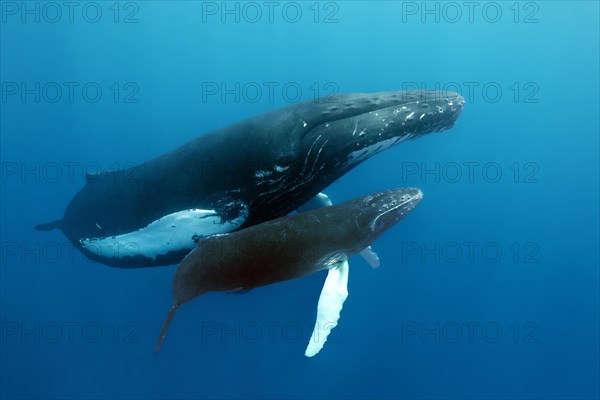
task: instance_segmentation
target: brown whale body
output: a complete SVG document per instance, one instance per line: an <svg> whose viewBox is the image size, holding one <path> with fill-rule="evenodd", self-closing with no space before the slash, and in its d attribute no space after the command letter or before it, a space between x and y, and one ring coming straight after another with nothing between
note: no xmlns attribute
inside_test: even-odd
<svg viewBox="0 0 600 400"><path fill-rule="evenodd" d="M410 212L422 198L422 191L414 188L402 188L368 195L340 204L269 221L232 233L210 237L200 240L197 247L187 255L176 270L173 283L173 304L154 350L159 350L169 325L178 307L198 296L211 291L232 291L253 288L305 276L323 269L327 269L352 256L369 246L384 232Z"/></svg>

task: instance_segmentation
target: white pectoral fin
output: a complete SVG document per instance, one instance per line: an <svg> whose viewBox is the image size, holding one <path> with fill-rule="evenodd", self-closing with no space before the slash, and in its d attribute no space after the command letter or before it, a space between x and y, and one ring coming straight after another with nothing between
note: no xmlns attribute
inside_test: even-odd
<svg viewBox="0 0 600 400"><path fill-rule="evenodd" d="M236 218L225 222L216 210L188 209L169 214L138 230L114 236L105 236L80 239L80 243L85 250L99 256L109 257L142 256L155 259L160 255L165 255L171 252L186 250L190 251L196 247L195 238L227 233L236 229L243 224L248 215L247 209L242 209ZM102 226L97 223L98 234L102 235Z"/></svg>
<svg viewBox="0 0 600 400"><path fill-rule="evenodd" d="M331 201L327 195L323 193L319 193L313 198L308 201L297 209L296 211L300 213L303 212L318 209L323 207L327 207L332 205Z"/></svg>
<svg viewBox="0 0 600 400"><path fill-rule="evenodd" d="M314 329L308 345L305 352L305 356L312 357L317 354L323 347L331 330L337 326L341 311L344 303L348 296L347 286L348 282L349 265L347 260L344 260L331 267L328 272L318 303L317 312L317 317Z"/></svg>
<svg viewBox="0 0 600 400"><path fill-rule="evenodd" d="M379 258L376 253L372 250L371 245L363 250L359 253L372 268L375 269L379 267L380 266L380 262Z"/></svg>

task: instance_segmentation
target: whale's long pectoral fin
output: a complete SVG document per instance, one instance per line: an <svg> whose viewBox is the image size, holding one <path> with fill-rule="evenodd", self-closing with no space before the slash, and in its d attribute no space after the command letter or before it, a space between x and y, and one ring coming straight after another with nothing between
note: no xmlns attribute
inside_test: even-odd
<svg viewBox="0 0 600 400"><path fill-rule="evenodd" d="M331 206L332 202L327 195L323 193L320 193L305 203L301 206L297 208L297 212L301 213L302 212L318 209L324 207Z"/></svg>
<svg viewBox="0 0 600 400"><path fill-rule="evenodd" d="M371 246L369 246L363 250L359 253L372 268L375 269L379 267L380 265L380 261L378 255L372 250Z"/></svg>
<svg viewBox="0 0 600 400"><path fill-rule="evenodd" d="M318 302L316 323L311 337L305 352L305 356L312 357L317 354L323 347L331 330L337 326L341 311L344 303L348 296L347 284L348 284L349 265L347 259L339 262L330 268L326 279Z"/></svg>

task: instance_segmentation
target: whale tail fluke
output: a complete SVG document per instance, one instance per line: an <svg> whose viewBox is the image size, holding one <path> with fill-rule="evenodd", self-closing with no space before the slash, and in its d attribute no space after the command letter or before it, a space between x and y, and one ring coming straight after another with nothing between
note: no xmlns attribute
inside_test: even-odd
<svg viewBox="0 0 600 400"><path fill-rule="evenodd" d="M51 231L57 229L61 229L63 220L57 220L51 222L40 224L35 226L35 229L39 231Z"/></svg>
<svg viewBox="0 0 600 400"><path fill-rule="evenodd" d="M166 333L173 319L180 304L174 304L171 308L168 314L160 333L158 340L154 349L155 353L158 353L166 335Z"/></svg>

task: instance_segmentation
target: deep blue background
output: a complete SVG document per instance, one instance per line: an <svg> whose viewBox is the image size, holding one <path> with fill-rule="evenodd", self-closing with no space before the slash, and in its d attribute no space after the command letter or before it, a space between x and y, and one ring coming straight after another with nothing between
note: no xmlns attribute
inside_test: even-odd
<svg viewBox="0 0 600 400"><path fill-rule="evenodd" d="M337 23L314 23L309 3L302 3L303 19L297 24L287 23L278 12L274 22L247 23L210 17L203 24L201 2L138 2L137 23L113 23L112 2L102 3L103 15L99 23L86 23L76 9L75 22L39 23L7 15L1 26L1 81L5 82L98 82L104 93L98 103L85 102L78 90L73 103L64 98L56 103L12 96L2 100L1 130L3 167L95 162L104 168L147 160L210 130L288 104L278 90L273 101L265 97L256 103L212 97L202 102L202 82L297 82L303 90L303 99L312 99L310 85L334 82L342 93L394 90L415 81L431 87L450 82L480 84L453 130L404 144L378 155L342 178L326 191L337 202L398 186L419 186L426 197L413 213L374 244L383 265L373 272L361 258L351 261L350 295L333 339L314 360L303 356L323 278L321 274L264 288L242 296L212 294L182 307L158 357L151 351L171 300L172 267L138 270L114 269L85 261L78 253L71 259L61 232L34 232L34 224L60 218L68 201L83 185L79 166L73 179L2 174L2 227L1 310L2 326L0 392L1 398L192 397L597 398L599 394L599 225L599 122L598 2L537 2L536 24L521 22L533 9L520 2L519 23L515 23L510 3L502 3L503 18L497 23L486 22L478 11L472 24L465 15L458 23L408 16L404 22L401 2L338 2ZM486 181L478 168L472 183L464 176L457 182L403 173L403 169L424 162L429 167L469 162L498 163L503 177L496 183ZM494 243L503 250L501 261L494 263L477 251L473 259L410 255L402 251L407 242L425 248L471 242ZM257 343L228 336L225 343L214 336L202 341L203 323L264 327ZM115 82L137 84L136 103L114 102L109 87ZM95 322L104 330L96 344L82 337L81 326ZM504 90L497 103L485 98L480 87L494 81ZM439 323L442 337L405 335L408 327L434 328ZM484 324L502 327L502 334L494 344L482 333ZM527 82L539 89L530 104L523 99ZM525 163L536 170L534 182L524 182ZM42 250L63 246L56 263ZM51 344L53 323L63 327L63 336ZM79 323L71 344L64 323ZM283 332L284 325L303 328L301 339L293 341L294 329ZM273 343L268 340L266 323L277 323ZM516 81L523 92L516 102L510 88ZM467 323L478 324L472 343L468 338ZM17 251L41 248L22 257L7 251L17 246ZM452 344L454 323L462 328L462 336ZM526 250L536 249L532 263L524 263ZM521 173L515 183L511 166L518 162ZM38 329L41 335L22 334L21 329ZM123 330L114 344L114 326ZM515 261L513 251L515 242L521 251Z"/></svg>

